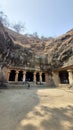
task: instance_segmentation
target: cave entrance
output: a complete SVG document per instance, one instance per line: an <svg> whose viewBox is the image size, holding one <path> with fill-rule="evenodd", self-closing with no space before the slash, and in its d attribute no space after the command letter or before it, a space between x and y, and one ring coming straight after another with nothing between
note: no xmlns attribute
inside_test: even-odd
<svg viewBox="0 0 73 130"><path fill-rule="evenodd" d="M26 75L26 80L32 82L33 80L33 72L27 72Z"/></svg>
<svg viewBox="0 0 73 130"><path fill-rule="evenodd" d="M42 73L42 82L45 82L45 73Z"/></svg>
<svg viewBox="0 0 73 130"><path fill-rule="evenodd" d="M18 76L18 81L23 81L23 71L19 71Z"/></svg>
<svg viewBox="0 0 73 130"><path fill-rule="evenodd" d="M9 81L15 81L15 78L16 74L15 70L11 70L9 78Z"/></svg>
<svg viewBox="0 0 73 130"><path fill-rule="evenodd" d="M36 81L40 82L38 81L40 81L40 77L38 72L36 75Z"/></svg>
<svg viewBox="0 0 73 130"><path fill-rule="evenodd" d="M68 76L68 72L66 71L61 71L59 72L60 82L63 84L68 84L69 83Z"/></svg>

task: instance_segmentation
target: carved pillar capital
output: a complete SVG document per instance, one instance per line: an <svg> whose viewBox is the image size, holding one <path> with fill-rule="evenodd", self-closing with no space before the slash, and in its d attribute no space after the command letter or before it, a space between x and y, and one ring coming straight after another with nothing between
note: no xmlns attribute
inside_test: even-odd
<svg viewBox="0 0 73 130"><path fill-rule="evenodd" d="M27 74L26 73L26 71L23 71L23 75Z"/></svg>
<svg viewBox="0 0 73 130"><path fill-rule="evenodd" d="M16 70L16 74L20 73L18 72L20 71Z"/></svg>
<svg viewBox="0 0 73 130"><path fill-rule="evenodd" d="M67 72L71 72L72 74L73 70L72 69L68 69L70 70L67 70Z"/></svg>

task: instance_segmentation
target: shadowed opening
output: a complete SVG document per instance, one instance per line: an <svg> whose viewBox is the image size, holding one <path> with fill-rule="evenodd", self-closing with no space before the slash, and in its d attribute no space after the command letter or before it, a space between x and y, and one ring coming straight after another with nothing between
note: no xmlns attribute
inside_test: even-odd
<svg viewBox="0 0 73 130"><path fill-rule="evenodd" d="M32 82L33 80L33 72L27 72L26 75L26 80Z"/></svg>
<svg viewBox="0 0 73 130"><path fill-rule="evenodd" d="M59 72L60 82L63 84L68 84L69 83L68 76L68 72L66 71L61 71Z"/></svg>
<svg viewBox="0 0 73 130"><path fill-rule="evenodd" d="M18 77L18 81L23 81L23 71L19 71Z"/></svg>
<svg viewBox="0 0 73 130"><path fill-rule="evenodd" d="M38 81L40 81L40 77L38 72L36 75L36 81L40 82Z"/></svg>
<svg viewBox="0 0 73 130"><path fill-rule="evenodd" d="M45 73L42 73L42 82L45 82Z"/></svg>
<svg viewBox="0 0 73 130"><path fill-rule="evenodd" d="M9 78L9 81L15 81L15 78L16 74L15 70L11 70Z"/></svg>

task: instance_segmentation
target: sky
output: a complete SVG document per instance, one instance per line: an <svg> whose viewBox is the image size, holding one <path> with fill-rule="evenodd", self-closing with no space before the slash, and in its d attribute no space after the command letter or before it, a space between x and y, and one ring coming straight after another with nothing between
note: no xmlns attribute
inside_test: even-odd
<svg viewBox="0 0 73 130"><path fill-rule="evenodd" d="M25 33L27 33L34 34L32 33L37 32L39 36L52 37L56 37L61 35L65 33L71 29L73 28L73 0L0 0L0 11L2 11L7 15L10 22L13 23L20 22L25 23L25 27L26 27Z"/></svg>

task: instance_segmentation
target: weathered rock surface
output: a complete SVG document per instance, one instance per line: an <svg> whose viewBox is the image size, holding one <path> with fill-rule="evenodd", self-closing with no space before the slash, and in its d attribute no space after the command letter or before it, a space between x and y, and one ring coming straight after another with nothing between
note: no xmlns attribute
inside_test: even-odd
<svg viewBox="0 0 73 130"><path fill-rule="evenodd" d="M15 44L13 39L10 35L5 29L1 23L0 25L0 62L1 64L5 64L5 63L9 65L16 65L14 66L19 65L23 65L27 64L28 60L30 62L33 56L33 52L28 48L24 48L20 45L19 44Z"/></svg>
<svg viewBox="0 0 73 130"><path fill-rule="evenodd" d="M63 66L68 66L73 64L73 30L71 30L65 34L57 38L41 39L37 37L37 38L32 36L22 35L19 34L9 29L3 27L3 26L0 22L0 63L2 64L6 64L16 66L24 66L29 64L31 66L35 66L36 63L40 65L41 69L42 64L48 66L48 69L57 68Z"/></svg>

